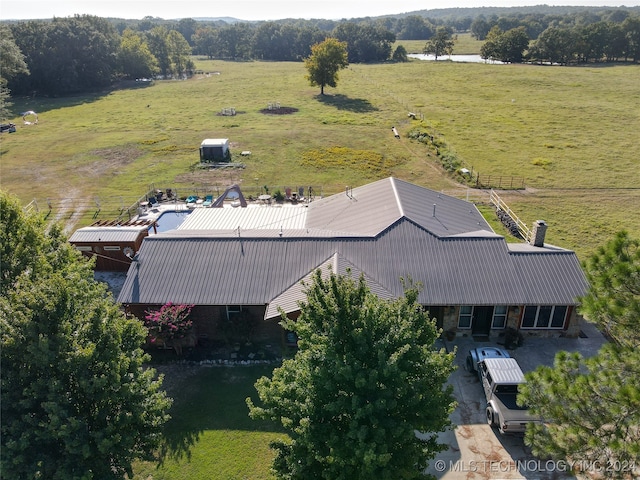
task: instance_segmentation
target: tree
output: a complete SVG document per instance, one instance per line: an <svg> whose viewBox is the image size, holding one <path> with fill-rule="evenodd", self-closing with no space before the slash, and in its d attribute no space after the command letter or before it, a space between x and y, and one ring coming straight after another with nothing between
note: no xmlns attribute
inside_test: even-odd
<svg viewBox="0 0 640 480"><path fill-rule="evenodd" d="M498 60L507 63L522 63L524 56L524 51L528 48L529 40L528 36L524 27L520 27L503 32L498 26L494 26L488 33L485 44L481 46L481 57L487 59Z"/></svg>
<svg viewBox="0 0 640 480"><path fill-rule="evenodd" d="M627 39L627 49L626 56L631 58L634 62L638 62L640 59L640 16L636 16L632 17L628 17L623 23L622 26L625 32L625 35Z"/></svg>
<svg viewBox="0 0 640 480"><path fill-rule="evenodd" d="M9 108L12 104L10 101L10 91L7 87L8 79L13 78L19 74L28 74L29 72L25 61L24 56L16 44L11 32L9 28L4 24L0 24L0 119L1 121L9 117Z"/></svg>
<svg viewBox="0 0 640 480"><path fill-rule="evenodd" d="M145 326L147 327L151 343L158 343L175 349L179 354L181 351L181 342L189 335L193 333L193 322L188 318L194 305L180 304L173 304L170 302L162 306L159 310L147 311L145 317Z"/></svg>
<svg viewBox="0 0 640 480"><path fill-rule="evenodd" d="M51 95L65 94L98 89L110 85L117 66L116 55L120 41L118 33L108 20L88 15L66 18L55 18L51 21L35 21L12 24L11 28L17 45L25 56L31 75L18 75L10 84L11 91L30 94L35 92Z"/></svg>
<svg viewBox="0 0 640 480"><path fill-rule="evenodd" d="M398 38L406 40L418 40L429 39L433 34L433 25L428 20L421 16L415 15L410 15L406 17L398 20L401 29Z"/></svg>
<svg viewBox="0 0 640 480"><path fill-rule="evenodd" d="M5 478L100 479L121 479L126 474L132 476L131 462L136 458L152 460L160 443L162 427L168 418L167 413L170 403L154 370L142 367L147 358L141 348L147 333L139 321L125 316L114 302L105 285L94 281L92 266L68 242L56 225L45 233L42 219L23 212L17 200L0 192L0 225L3 259L0 298L0 359L2 366L0 385L2 391L0 437L0 468ZM20 258L4 260L7 251ZM20 237L28 232L32 237Z"/></svg>
<svg viewBox="0 0 640 480"><path fill-rule="evenodd" d="M432 39L429 40L426 44L423 51L424 54L433 54L437 60L438 57L444 55L451 55L455 42L453 38L451 28L440 26L436 28L436 32Z"/></svg>
<svg viewBox="0 0 640 480"><path fill-rule="evenodd" d="M147 34L147 43L152 54L156 60L161 74L164 76L169 76L172 70L171 59L167 39L169 32L165 26L155 26Z"/></svg>
<svg viewBox="0 0 640 480"><path fill-rule="evenodd" d="M139 78L152 77L158 70L157 62L154 56L152 55L144 36L126 28L122 35L118 57L119 68L122 73L129 78Z"/></svg>
<svg viewBox="0 0 640 480"><path fill-rule="evenodd" d="M376 62L388 60L391 54L392 46L396 39L394 34L382 27L351 22L340 22L333 31L333 37L347 44L348 58L348 62L353 63Z"/></svg>
<svg viewBox="0 0 640 480"><path fill-rule="evenodd" d="M346 42L341 42L334 38L328 38L322 42L314 45L311 47L311 55L304 60L305 66L308 72L307 79L312 86L321 86L321 95L324 95L324 86L336 87L338 78L338 71L348 66L347 46Z"/></svg>
<svg viewBox="0 0 640 480"><path fill-rule="evenodd" d="M547 27L538 37L531 50L531 57L536 60L562 64L567 64L573 59L575 42L573 31L565 27Z"/></svg>
<svg viewBox="0 0 640 480"><path fill-rule="evenodd" d="M640 362L640 350L607 344L593 358L585 359L575 353L560 352L556 356L553 368L545 366L526 374L526 384L522 386L519 401L529 405L532 414L543 416L545 423L528 425L524 442L531 447L534 454L540 457L575 462L579 465L599 465L607 469L604 478L633 478L629 465L638 465L640 461Z"/></svg>
<svg viewBox="0 0 640 480"><path fill-rule="evenodd" d="M617 234L615 238L599 249L584 265L587 278L590 284L590 288L587 294L582 300L582 309L586 316L619 345L634 348L640 348L640 240L630 238L627 232L623 231Z"/></svg>
<svg viewBox="0 0 640 480"><path fill-rule="evenodd" d="M180 75L193 68L193 64L190 59L191 51L191 47L184 37L177 30L170 30L166 38L166 41L169 57L171 61L171 68L175 74Z"/></svg>
<svg viewBox="0 0 640 480"><path fill-rule="evenodd" d="M471 25L471 35L475 38L480 41L485 40L490 30L493 25L487 21L483 14L474 19Z"/></svg>
<svg viewBox="0 0 640 480"><path fill-rule="evenodd" d="M406 62L408 61L408 57L407 52L404 46L403 45L399 45L395 50L392 57L392 60L396 62Z"/></svg>
<svg viewBox="0 0 640 480"><path fill-rule="evenodd" d="M528 426L525 441L536 455L575 462L579 465L598 465L605 468L600 472L607 478L631 478L633 474L632 465L640 465L640 352L640 333L640 241L631 239L626 232L619 232L616 237L590 258L584 267L591 286L582 301L582 312L615 340L602 347L595 356L585 359L578 354L560 353L556 355L554 367L543 367L526 374L526 384L522 387L519 402L529 405L532 413L545 419L545 423Z"/></svg>
<svg viewBox="0 0 640 480"><path fill-rule="evenodd" d="M256 384L262 406L256 406L247 398L251 417L280 421L291 437L290 442L277 442L272 445L277 451L274 468L280 478L291 479L421 479L429 459L446 447L437 443L437 434L450 426L449 416L454 406L451 386L444 386L453 368L453 354L434 350L433 345L439 334L435 324L417 302L418 290L410 285L404 297L394 301L382 301L369 290L362 275L358 280L333 274L324 280L319 270L314 273L312 284L307 286L307 301L301 304L301 313L296 321L283 319L283 326L297 334L299 341L296 355L274 370L272 378L262 377ZM424 432L419 438L415 431Z"/></svg>

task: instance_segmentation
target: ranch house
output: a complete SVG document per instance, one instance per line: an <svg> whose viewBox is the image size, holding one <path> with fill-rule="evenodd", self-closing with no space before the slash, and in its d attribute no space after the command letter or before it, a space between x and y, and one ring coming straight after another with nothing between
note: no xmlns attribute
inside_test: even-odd
<svg viewBox="0 0 640 480"><path fill-rule="evenodd" d="M422 284L419 300L444 330L458 334L500 336L509 327L531 334L578 336L577 298L586 292L587 283L575 252L544 243L545 222L536 222L530 242L508 243L503 236L494 232L474 204L394 178L387 178L342 193L306 203L283 205L266 204L247 208L204 208L194 210L177 229L145 238L130 267L118 300L130 312L143 319L146 310L158 308L167 302L193 304L192 317L198 338L221 339L230 325L251 325L252 340L273 342L289 338L279 325L280 309L293 319L299 314L298 302L304 300L304 287L300 284L317 269L364 276L372 292L383 298L396 298L403 295L402 278Z"/></svg>

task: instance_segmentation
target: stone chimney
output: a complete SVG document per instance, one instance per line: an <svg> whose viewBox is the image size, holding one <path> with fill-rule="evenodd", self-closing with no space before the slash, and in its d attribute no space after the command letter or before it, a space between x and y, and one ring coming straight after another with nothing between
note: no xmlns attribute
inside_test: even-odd
<svg viewBox="0 0 640 480"><path fill-rule="evenodd" d="M544 247L544 243L547 227L546 221L541 220L536 220L533 225L529 242L534 246L539 247Z"/></svg>

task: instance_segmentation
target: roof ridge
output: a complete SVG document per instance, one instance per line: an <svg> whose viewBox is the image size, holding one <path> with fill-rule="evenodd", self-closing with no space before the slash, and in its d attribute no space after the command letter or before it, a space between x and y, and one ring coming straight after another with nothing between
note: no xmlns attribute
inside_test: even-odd
<svg viewBox="0 0 640 480"><path fill-rule="evenodd" d="M396 199L396 203L398 207L400 217L406 217L404 210L404 207L401 200L398 190L396 186L396 179L393 177L389 177L390 182L391 184L392 190Z"/></svg>

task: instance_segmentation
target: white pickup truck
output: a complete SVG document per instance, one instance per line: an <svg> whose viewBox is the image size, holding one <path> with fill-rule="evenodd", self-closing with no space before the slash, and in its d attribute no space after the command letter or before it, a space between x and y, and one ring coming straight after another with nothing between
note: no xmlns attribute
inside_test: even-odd
<svg viewBox="0 0 640 480"><path fill-rule="evenodd" d="M496 426L501 434L512 433L524 433L526 426L529 422L538 422L542 420L531 417L526 407L518 406L516 402L518 391L518 386L524 382L524 375L516 360L512 358L487 358L477 364L487 403L486 408L486 418L489 425Z"/></svg>

